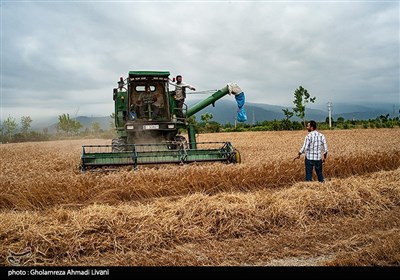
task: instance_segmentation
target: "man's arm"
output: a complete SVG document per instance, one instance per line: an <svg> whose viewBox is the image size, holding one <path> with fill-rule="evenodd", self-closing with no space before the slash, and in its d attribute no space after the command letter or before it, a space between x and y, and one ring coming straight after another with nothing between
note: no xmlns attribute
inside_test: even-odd
<svg viewBox="0 0 400 280"><path fill-rule="evenodd" d="M183 83L177 84L169 83L178 87L183 87L181 88L186 87L192 90L196 90L194 87L188 84L181 82Z"/></svg>
<svg viewBox="0 0 400 280"><path fill-rule="evenodd" d="M309 139L308 134L305 138L302 148L299 150L299 153L300 155L305 152L306 149L309 145L310 140Z"/></svg>
<svg viewBox="0 0 400 280"><path fill-rule="evenodd" d="M188 84L188 88L194 91L196 90L193 86L189 85Z"/></svg>
<svg viewBox="0 0 400 280"><path fill-rule="evenodd" d="M299 159L302 154L305 153L307 147L308 147L310 139L309 141L308 136L308 135L304 138L304 142L303 145L299 151L300 152L296 155L298 156L293 159Z"/></svg>
<svg viewBox="0 0 400 280"><path fill-rule="evenodd" d="M143 100L143 96L142 93L140 93L135 103L135 104L140 106L141 105Z"/></svg>
<svg viewBox="0 0 400 280"><path fill-rule="evenodd" d="M325 137L323 137L323 147L324 151L322 159L323 162L325 162L327 157L328 151L327 143Z"/></svg>
<svg viewBox="0 0 400 280"><path fill-rule="evenodd" d="M297 158L296 156L295 159L299 159L301 155L302 154L304 153L306 148L308 145L308 141L309 141L307 136L306 135L302 148L299 150Z"/></svg>
<svg viewBox="0 0 400 280"><path fill-rule="evenodd" d="M322 160L323 164L326 160L328 151L327 153L326 151L323 155Z"/></svg>

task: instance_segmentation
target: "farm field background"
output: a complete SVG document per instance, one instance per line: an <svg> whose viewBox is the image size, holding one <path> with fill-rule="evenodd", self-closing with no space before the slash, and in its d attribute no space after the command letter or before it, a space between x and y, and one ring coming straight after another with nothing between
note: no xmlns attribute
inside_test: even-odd
<svg viewBox="0 0 400 280"><path fill-rule="evenodd" d="M82 145L97 144L110 144L111 140L89 139L7 144L0 145L1 163L0 186L0 262L2 266L18 265L31 266L257 266L291 265L295 266L400 265L400 129L324 130L330 152L324 168L326 183L304 182L304 158L293 160L303 143L306 131L217 133L198 135L198 141L229 141L241 152L242 164L212 164L164 165L154 168L139 167L138 171L131 171L80 173L79 168ZM22 256L11 254L26 251Z"/></svg>

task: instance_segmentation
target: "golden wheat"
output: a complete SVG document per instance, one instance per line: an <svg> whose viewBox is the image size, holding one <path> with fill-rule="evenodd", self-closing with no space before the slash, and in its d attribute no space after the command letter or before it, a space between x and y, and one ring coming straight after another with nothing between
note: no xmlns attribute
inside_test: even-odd
<svg viewBox="0 0 400 280"><path fill-rule="evenodd" d="M110 173L81 173L77 170L82 144L110 144L105 140L79 140L1 145L0 204L1 213L0 228L0 260L3 265L13 265L6 260L11 252L18 252L27 247L31 248L31 254L16 260L21 265L268 265L275 260L302 260L308 263L327 265L399 265L400 250L396 241L400 219L400 129L375 130L325 131L330 151L328 161L324 166L324 172L328 179L326 183L304 182L304 161L292 161L304 140L305 132L272 132L204 134L198 136L199 141L230 141L242 154L243 164L198 164L179 166L168 166ZM385 256L377 243L370 243L375 238L382 238L389 254Z"/></svg>

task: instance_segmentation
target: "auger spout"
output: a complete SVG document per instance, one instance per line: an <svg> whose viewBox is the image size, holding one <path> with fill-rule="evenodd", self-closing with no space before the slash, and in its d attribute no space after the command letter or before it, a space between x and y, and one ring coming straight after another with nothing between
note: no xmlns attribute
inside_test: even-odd
<svg viewBox="0 0 400 280"><path fill-rule="evenodd" d="M189 117L193 115L210 105L214 103L218 100L225 96L225 95L229 94L229 90L228 86L225 86L225 87L217 91L207 98L197 103L192 106L187 110L186 117Z"/></svg>

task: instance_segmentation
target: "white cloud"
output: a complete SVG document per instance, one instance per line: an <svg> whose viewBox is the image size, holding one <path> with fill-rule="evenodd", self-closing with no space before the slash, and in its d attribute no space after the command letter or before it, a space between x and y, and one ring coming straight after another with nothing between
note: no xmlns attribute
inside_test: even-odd
<svg viewBox="0 0 400 280"><path fill-rule="evenodd" d="M295 89L301 85L317 98L315 102L324 104L328 101L355 102L362 100L374 102L400 103L399 88L399 2L393 2L228 2L152 2L19 2L2 3L2 52L1 119L21 111L26 115L57 115L73 111L78 107L81 115L110 114L113 109L111 94L120 76L126 76L130 70L169 70L173 76L182 73L185 81L194 85L198 90L219 89L229 82L237 82L245 92L246 101L291 106Z"/></svg>

